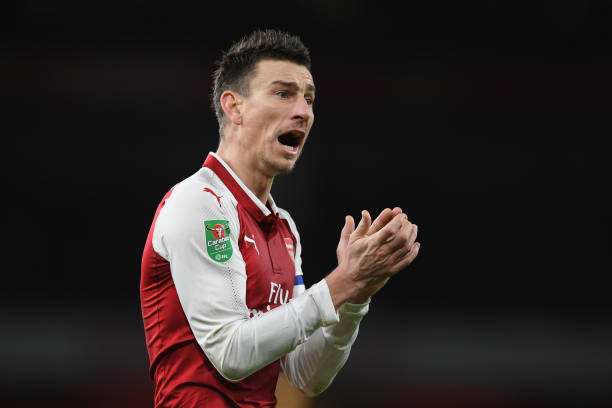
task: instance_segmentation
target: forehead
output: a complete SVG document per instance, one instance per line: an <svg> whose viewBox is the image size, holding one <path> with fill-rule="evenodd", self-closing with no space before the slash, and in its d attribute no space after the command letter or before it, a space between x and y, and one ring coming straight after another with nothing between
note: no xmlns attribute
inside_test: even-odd
<svg viewBox="0 0 612 408"><path fill-rule="evenodd" d="M251 86L253 89L258 88L267 87L276 81L289 82L294 82L301 88L306 89L306 87L314 86L314 81L311 73L305 66L288 61L265 59L258 62L255 69L254 75L251 81Z"/></svg>

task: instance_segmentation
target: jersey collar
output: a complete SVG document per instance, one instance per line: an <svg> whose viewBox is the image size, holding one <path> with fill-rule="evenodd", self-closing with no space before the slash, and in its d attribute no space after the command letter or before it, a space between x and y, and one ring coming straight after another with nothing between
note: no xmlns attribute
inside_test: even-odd
<svg viewBox="0 0 612 408"><path fill-rule="evenodd" d="M244 184L230 167L220 156L213 152L209 152L208 156L202 166L211 169L217 175L238 201L259 223L268 221L272 218L277 218L278 210L271 195L268 198L268 204L270 208L260 201L254 193Z"/></svg>

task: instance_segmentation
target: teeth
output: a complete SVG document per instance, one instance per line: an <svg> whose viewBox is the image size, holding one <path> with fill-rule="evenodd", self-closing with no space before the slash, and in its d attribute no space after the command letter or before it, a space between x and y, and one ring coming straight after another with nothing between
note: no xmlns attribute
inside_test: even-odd
<svg viewBox="0 0 612 408"><path fill-rule="evenodd" d="M291 151L296 152L297 150L297 146L291 146L282 144L284 147Z"/></svg>

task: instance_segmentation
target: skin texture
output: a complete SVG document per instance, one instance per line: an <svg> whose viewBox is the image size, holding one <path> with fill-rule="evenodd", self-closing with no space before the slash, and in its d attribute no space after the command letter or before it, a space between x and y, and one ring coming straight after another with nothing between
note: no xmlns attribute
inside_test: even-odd
<svg viewBox="0 0 612 408"><path fill-rule="evenodd" d="M342 230L340 239L337 249L338 264L340 265L344 262L349 245L361 240L355 250L362 251L364 256L368 257L367 250L370 249L370 262L373 262L371 255L384 257L392 263L391 267L377 276L369 276L363 281L365 285L358 294L348 299L348 302L357 304L367 302L369 298L386 284L390 277L412 262L418 254L420 243L415 242L418 229L417 225L410 223L406 216L402 221L401 227L397 234L391 237L381 244L382 248L377 255L373 245L376 241L363 241L364 238L369 237L377 233L398 216L404 216L400 207L396 207L392 210L384 209L374 222L370 224L363 236L360 232L355 233L354 219L349 215L345 219L345 225ZM362 211L362 219L364 231L370 219L368 211ZM355 280L360 280L360 276L355 276ZM366 248L369 243L370 247Z"/></svg>
<svg viewBox="0 0 612 408"><path fill-rule="evenodd" d="M258 62L253 76L250 82L250 91L248 97L229 90L221 94L221 103L226 116L223 139L217 153L228 163L241 179L262 202L266 203L275 175L291 172L301 154L314 120L313 106L314 98L314 82L312 76L306 67L291 62L266 59ZM289 131L300 133L300 140L296 152L288 151L278 140L278 136Z"/></svg>
<svg viewBox="0 0 612 408"><path fill-rule="evenodd" d="M308 69L301 65L286 61L264 59L257 63L250 82L249 95L244 95L228 89L220 97L225 116L222 141L217 152L230 166L251 191L263 202L267 202L275 175L291 172L301 154L314 120L313 104L315 95L313 78ZM357 228L351 215L346 217L337 248L338 267L325 278L336 310L345 302L356 303L365 303L388 282L391 277L410 264L418 254L421 245L416 240L418 227L409 221L400 208L384 209L373 222L369 213L364 210ZM298 145L294 148L288 148L280 143L279 136L290 131L297 134Z"/></svg>
<svg viewBox="0 0 612 408"><path fill-rule="evenodd" d="M393 210L384 209L373 223L368 212L362 210L362 218L358 226L354 228L354 222L350 216L346 217L337 251L339 264L326 278L335 307L339 308L344 302L357 303L364 303L387 283L391 277L409 265L417 257L421 243L415 242L418 229L416 225L409 222L407 216L397 208Z"/></svg>

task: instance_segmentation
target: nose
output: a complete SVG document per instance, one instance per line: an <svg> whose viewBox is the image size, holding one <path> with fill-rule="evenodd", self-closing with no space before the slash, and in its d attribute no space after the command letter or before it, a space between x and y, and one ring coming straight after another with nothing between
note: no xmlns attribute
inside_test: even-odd
<svg viewBox="0 0 612 408"><path fill-rule="evenodd" d="M312 105L308 104L304 97L299 97L294 105L294 109L292 119L296 120L300 120L307 123L311 121L314 115L313 114Z"/></svg>

